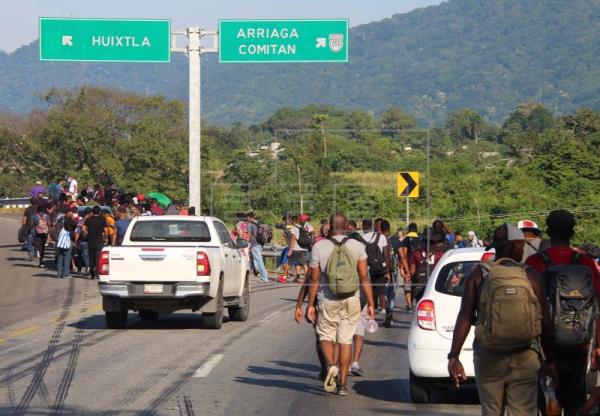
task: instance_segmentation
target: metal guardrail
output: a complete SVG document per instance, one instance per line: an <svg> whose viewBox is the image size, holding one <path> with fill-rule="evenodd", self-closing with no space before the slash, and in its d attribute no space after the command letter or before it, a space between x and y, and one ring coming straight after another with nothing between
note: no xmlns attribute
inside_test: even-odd
<svg viewBox="0 0 600 416"><path fill-rule="evenodd" d="M0 198L0 208L26 208L30 203L30 198Z"/></svg>

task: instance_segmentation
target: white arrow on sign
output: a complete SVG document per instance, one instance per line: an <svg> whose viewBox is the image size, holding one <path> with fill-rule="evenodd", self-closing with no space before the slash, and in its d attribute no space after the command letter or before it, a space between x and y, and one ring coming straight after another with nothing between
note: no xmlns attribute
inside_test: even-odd
<svg viewBox="0 0 600 416"><path fill-rule="evenodd" d="M62 46L73 46L72 38L74 38L70 35L63 35L62 38Z"/></svg>
<svg viewBox="0 0 600 416"><path fill-rule="evenodd" d="M327 39L322 37L316 39L316 48L321 48L326 47L327 41Z"/></svg>

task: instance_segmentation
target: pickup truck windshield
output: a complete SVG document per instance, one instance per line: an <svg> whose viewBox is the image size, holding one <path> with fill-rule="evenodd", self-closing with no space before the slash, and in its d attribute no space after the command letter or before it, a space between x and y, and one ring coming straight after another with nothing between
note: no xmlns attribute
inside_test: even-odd
<svg viewBox="0 0 600 416"><path fill-rule="evenodd" d="M135 224L131 232L130 241L136 242L156 241L179 242L207 242L211 241L210 233L206 223L199 221L162 221L142 221Z"/></svg>

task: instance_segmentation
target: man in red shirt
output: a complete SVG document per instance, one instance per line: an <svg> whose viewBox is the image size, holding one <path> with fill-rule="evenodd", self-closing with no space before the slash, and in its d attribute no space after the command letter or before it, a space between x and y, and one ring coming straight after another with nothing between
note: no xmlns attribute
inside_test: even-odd
<svg viewBox="0 0 600 416"><path fill-rule="evenodd" d="M565 416L574 415L586 399L586 395L584 379L587 363L587 345L572 347L557 347L556 358L559 371L559 398L564 408ZM570 241L574 234L575 220L570 212L563 210L551 211L546 220L547 232L551 241L551 246L542 252L548 258L551 265L567 265L572 263L575 250L571 248ZM582 253L579 258L580 265L589 267L592 272L593 285L596 296L600 299L600 275L592 258ZM543 274L548 266L542 255L538 253L531 256L527 259L526 264ZM592 354L593 360L600 357L600 319L596 321L596 348Z"/></svg>

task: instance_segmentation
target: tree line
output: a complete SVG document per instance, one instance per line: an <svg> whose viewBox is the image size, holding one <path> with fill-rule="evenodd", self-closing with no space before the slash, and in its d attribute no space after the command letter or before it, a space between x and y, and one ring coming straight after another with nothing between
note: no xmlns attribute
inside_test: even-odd
<svg viewBox="0 0 600 416"><path fill-rule="evenodd" d="M385 216L400 226L405 216L405 200L396 197L395 171L421 171L421 197L410 202L411 218L423 223L435 217L441 217L463 232L474 229L484 236L499 222L529 218L541 223L549 210L560 207L573 210L578 218L578 242L600 242L598 181L600 177L600 115L596 110L583 108L570 115L556 116L539 103L524 103L516 108L501 125L491 123L474 110L465 108L449 114L443 125L426 129L420 127L414 117L395 106L378 115L358 110L347 110L327 105L310 105L303 108L282 108L260 124L246 126L236 122L232 126L204 125L202 139L203 208L227 220L240 211L255 209L265 219L273 221L287 212L308 211L314 218L325 217L335 209L343 210L355 218ZM160 191L177 200L185 201L187 193L187 117L184 103L159 96L145 96L103 88L87 86L71 90L52 89L41 97L48 103L48 110L35 110L25 116L6 113L0 115L0 197L24 195L36 180L50 181L69 174L77 178L80 184L106 184L112 181L125 191L143 192ZM427 141L430 145L429 179L427 175ZM428 181L430 200L426 200Z"/></svg>

